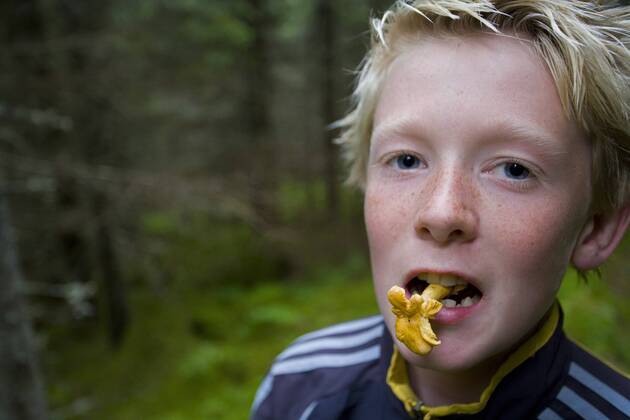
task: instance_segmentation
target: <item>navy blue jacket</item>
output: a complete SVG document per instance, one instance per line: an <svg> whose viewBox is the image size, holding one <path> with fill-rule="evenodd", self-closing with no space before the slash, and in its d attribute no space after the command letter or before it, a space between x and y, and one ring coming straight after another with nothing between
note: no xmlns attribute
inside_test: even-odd
<svg viewBox="0 0 630 420"><path fill-rule="evenodd" d="M252 420L285 419L291 420L376 419L411 419L411 415L406 412L402 403L393 393L386 381L386 376L393 350L392 340L379 315L333 326L302 336L277 357L257 393L252 409ZM536 419L547 420L570 419L630 419L630 380L605 364L565 337L562 328L562 315L552 336L537 352L503 378L482 411L468 415L456 414L441 418L466 420L489 419Z"/></svg>

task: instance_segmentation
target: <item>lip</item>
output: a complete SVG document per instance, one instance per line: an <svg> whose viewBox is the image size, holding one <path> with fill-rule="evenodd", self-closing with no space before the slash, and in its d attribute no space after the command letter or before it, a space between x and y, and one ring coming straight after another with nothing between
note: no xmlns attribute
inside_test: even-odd
<svg viewBox="0 0 630 420"><path fill-rule="evenodd" d="M441 325L452 325L458 323L471 316L477 311L483 307L485 303L483 296L480 301L470 306L464 307L458 307L450 308L444 307L437 313L433 319L434 322Z"/></svg>

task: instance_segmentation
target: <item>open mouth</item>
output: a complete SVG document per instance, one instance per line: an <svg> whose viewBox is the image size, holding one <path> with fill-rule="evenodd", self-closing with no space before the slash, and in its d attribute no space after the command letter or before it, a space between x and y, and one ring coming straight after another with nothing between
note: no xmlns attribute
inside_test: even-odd
<svg viewBox="0 0 630 420"><path fill-rule="evenodd" d="M444 286L453 288L451 294L439 301L447 308L454 308L471 306L479 302L482 296L482 292L473 285L458 277L453 275L430 273L420 273L418 276L412 279L406 284L405 288L409 296L416 294L421 294L428 285L432 283L436 284L440 284Z"/></svg>

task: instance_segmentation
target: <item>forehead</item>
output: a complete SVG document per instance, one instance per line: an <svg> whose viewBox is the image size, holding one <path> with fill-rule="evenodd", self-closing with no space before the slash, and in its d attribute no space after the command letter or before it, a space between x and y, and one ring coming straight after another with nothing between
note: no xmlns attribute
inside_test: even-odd
<svg viewBox="0 0 630 420"><path fill-rule="evenodd" d="M446 37L430 37L404 46L389 67L374 115L374 133L375 139L382 130L387 131L401 125L435 126L439 121L448 125L444 129L455 130L459 127L468 131L475 128L490 129L495 125L516 127L542 133L549 137L569 138L577 134L577 127L566 118L554 81L545 63L537 54L527 38L501 34L478 33Z"/></svg>

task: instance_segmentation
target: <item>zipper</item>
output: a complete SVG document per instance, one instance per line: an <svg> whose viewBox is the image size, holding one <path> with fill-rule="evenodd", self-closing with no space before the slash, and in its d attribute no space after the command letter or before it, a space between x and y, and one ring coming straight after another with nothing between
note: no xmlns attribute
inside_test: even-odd
<svg viewBox="0 0 630 420"><path fill-rule="evenodd" d="M414 405L412 410L413 410L415 419L423 419L423 414L421 409L423 404L421 400L420 402L419 399Z"/></svg>

